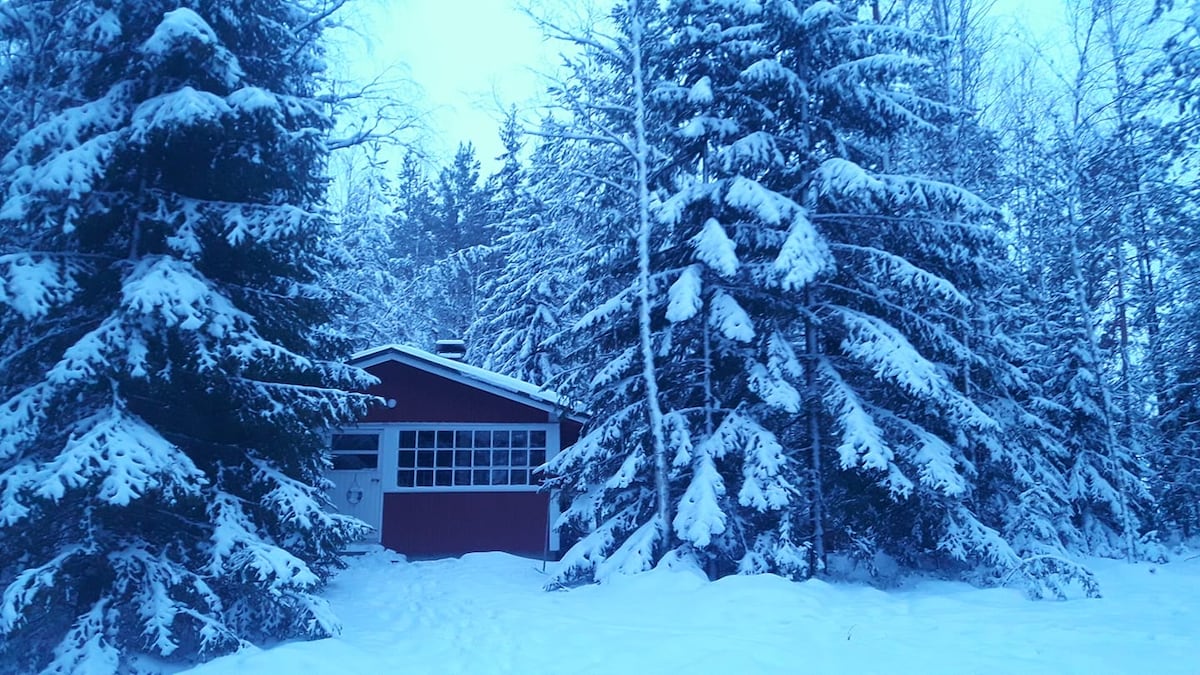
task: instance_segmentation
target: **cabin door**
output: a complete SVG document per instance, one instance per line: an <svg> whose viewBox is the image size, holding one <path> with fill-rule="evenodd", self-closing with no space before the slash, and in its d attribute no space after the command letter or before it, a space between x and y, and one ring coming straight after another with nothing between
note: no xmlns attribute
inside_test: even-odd
<svg viewBox="0 0 1200 675"><path fill-rule="evenodd" d="M382 515L382 483L379 462L379 453L381 434L377 432L348 432L334 434L331 439L332 469L328 475L333 484L330 497L336 510L341 513L355 517L374 528L374 532L365 539L369 541L379 541Z"/></svg>

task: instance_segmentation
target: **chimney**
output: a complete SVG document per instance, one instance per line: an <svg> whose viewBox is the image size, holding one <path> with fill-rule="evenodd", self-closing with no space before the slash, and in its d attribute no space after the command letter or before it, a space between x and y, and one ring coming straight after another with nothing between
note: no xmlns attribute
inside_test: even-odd
<svg viewBox="0 0 1200 675"><path fill-rule="evenodd" d="M460 339L440 339L436 341L435 354L441 357L452 360L461 361L465 360L466 348L465 341Z"/></svg>

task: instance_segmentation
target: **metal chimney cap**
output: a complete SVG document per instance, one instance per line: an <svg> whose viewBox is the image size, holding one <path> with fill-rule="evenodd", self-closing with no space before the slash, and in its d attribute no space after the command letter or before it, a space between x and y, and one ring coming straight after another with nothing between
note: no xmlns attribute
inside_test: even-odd
<svg viewBox="0 0 1200 675"><path fill-rule="evenodd" d="M440 357L453 360L464 360L466 352L466 344L464 340L460 339L438 339L436 343L435 353Z"/></svg>

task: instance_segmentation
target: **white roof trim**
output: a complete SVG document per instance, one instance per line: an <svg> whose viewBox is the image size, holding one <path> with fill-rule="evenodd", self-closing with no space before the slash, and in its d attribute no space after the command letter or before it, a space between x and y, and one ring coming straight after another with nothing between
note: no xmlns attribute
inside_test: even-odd
<svg viewBox="0 0 1200 675"><path fill-rule="evenodd" d="M398 361L437 375L519 402L551 412L558 412L577 421L584 421L586 417L575 411L566 398L533 384L458 361L444 358L414 347L398 344L388 344L361 351L351 356L349 364L364 368L388 361Z"/></svg>

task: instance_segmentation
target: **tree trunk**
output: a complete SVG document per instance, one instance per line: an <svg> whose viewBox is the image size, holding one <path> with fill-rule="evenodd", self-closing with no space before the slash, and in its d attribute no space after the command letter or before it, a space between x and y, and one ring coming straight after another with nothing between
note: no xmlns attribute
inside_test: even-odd
<svg viewBox="0 0 1200 675"><path fill-rule="evenodd" d="M811 459L811 480L812 500L814 573L825 568L826 554L824 536L824 497L822 483L822 450L816 378L817 363L820 357L815 321L809 316L805 321L805 374L807 417ZM811 290L806 288L804 296L804 306L812 310Z"/></svg>
<svg viewBox="0 0 1200 675"><path fill-rule="evenodd" d="M628 4L631 45L630 55L633 84L634 114L634 158L637 188L638 230L638 271L637 284L639 337L642 361L642 375L644 382L652 445L657 514L663 528L664 546L670 541L671 507L668 480L668 465L654 355L650 306L650 245L652 222L650 215L649 169L649 149L646 126L646 96L643 55L645 17L640 0L630 0Z"/></svg>

